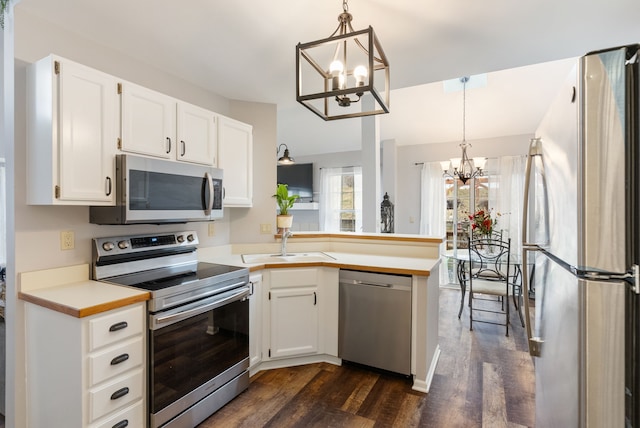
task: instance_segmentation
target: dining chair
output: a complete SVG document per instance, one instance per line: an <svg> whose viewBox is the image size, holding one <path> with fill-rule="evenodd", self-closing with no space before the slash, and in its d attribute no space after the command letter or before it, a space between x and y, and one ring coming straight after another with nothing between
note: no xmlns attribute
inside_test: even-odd
<svg viewBox="0 0 640 428"><path fill-rule="evenodd" d="M510 239L505 241L491 238L476 238L468 240L469 260L469 273L467 277L469 297L470 330L473 330L473 321L501 325L505 325L507 337L509 332L509 298L512 285L509 274L510 270ZM473 311L505 315L505 322L501 323L487 318L478 318L474 320ZM481 306L474 307L474 299L488 301ZM489 307L496 303L500 303L500 310L494 310ZM498 296L498 300L489 299L485 296Z"/></svg>

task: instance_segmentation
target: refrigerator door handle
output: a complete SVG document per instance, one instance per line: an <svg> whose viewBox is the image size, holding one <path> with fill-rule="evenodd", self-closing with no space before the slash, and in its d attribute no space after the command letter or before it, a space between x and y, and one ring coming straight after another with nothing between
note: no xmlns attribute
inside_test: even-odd
<svg viewBox="0 0 640 428"><path fill-rule="evenodd" d="M533 251L538 251L541 249L536 245L528 243L528 220L529 198L531 167L535 156L541 156L542 152L540 146L541 140L538 138L532 138L530 142L529 150L526 163L523 204L522 225L521 231L522 235L522 278L524 301L526 324L526 329L530 356L539 357L543 340L537 337L532 337L532 332L529 301L528 294L529 287L528 258L528 252Z"/></svg>

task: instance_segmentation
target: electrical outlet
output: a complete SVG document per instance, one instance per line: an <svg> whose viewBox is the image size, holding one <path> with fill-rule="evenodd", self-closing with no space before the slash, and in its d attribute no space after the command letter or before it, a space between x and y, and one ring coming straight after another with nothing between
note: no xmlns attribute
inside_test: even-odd
<svg viewBox="0 0 640 428"><path fill-rule="evenodd" d="M75 239L74 232L72 231L61 231L60 234L60 246L61 250L69 250L74 249L75 243Z"/></svg>
<svg viewBox="0 0 640 428"><path fill-rule="evenodd" d="M208 236L214 236L215 234L215 224L212 222L208 224Z"/></svg>
<svg viewBox="0 0 640 428"><path fill-rule="evenodd" d="M260 233L263 234L270 234L272 233L271 224L269 223L265 224L260 224Z"/></svg>

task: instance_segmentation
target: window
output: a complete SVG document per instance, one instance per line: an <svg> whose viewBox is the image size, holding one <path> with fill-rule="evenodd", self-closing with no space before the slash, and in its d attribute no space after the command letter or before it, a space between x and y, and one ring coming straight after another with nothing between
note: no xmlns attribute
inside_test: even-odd
<svg viewBox="0 0 640 428"><path fill-rule="evenodd" d="M360 232L362 228L362 167L346 167L342 168L321 168L320 219L321 230L333 232Z"/></svg>

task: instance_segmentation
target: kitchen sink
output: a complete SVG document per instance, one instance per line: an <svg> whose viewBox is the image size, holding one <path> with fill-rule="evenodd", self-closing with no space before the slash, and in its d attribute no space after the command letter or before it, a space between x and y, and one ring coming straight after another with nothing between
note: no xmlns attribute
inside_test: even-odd
<svg viewBox="0 0 640 428"><path fill-rule="evenodd" d="M289 253L285 256L278 254L243 254L242 257L243 262L249 264L256 264L283 263L314 262L335 260L334 258L322 252L305 252L303 253Z"/></svg>

